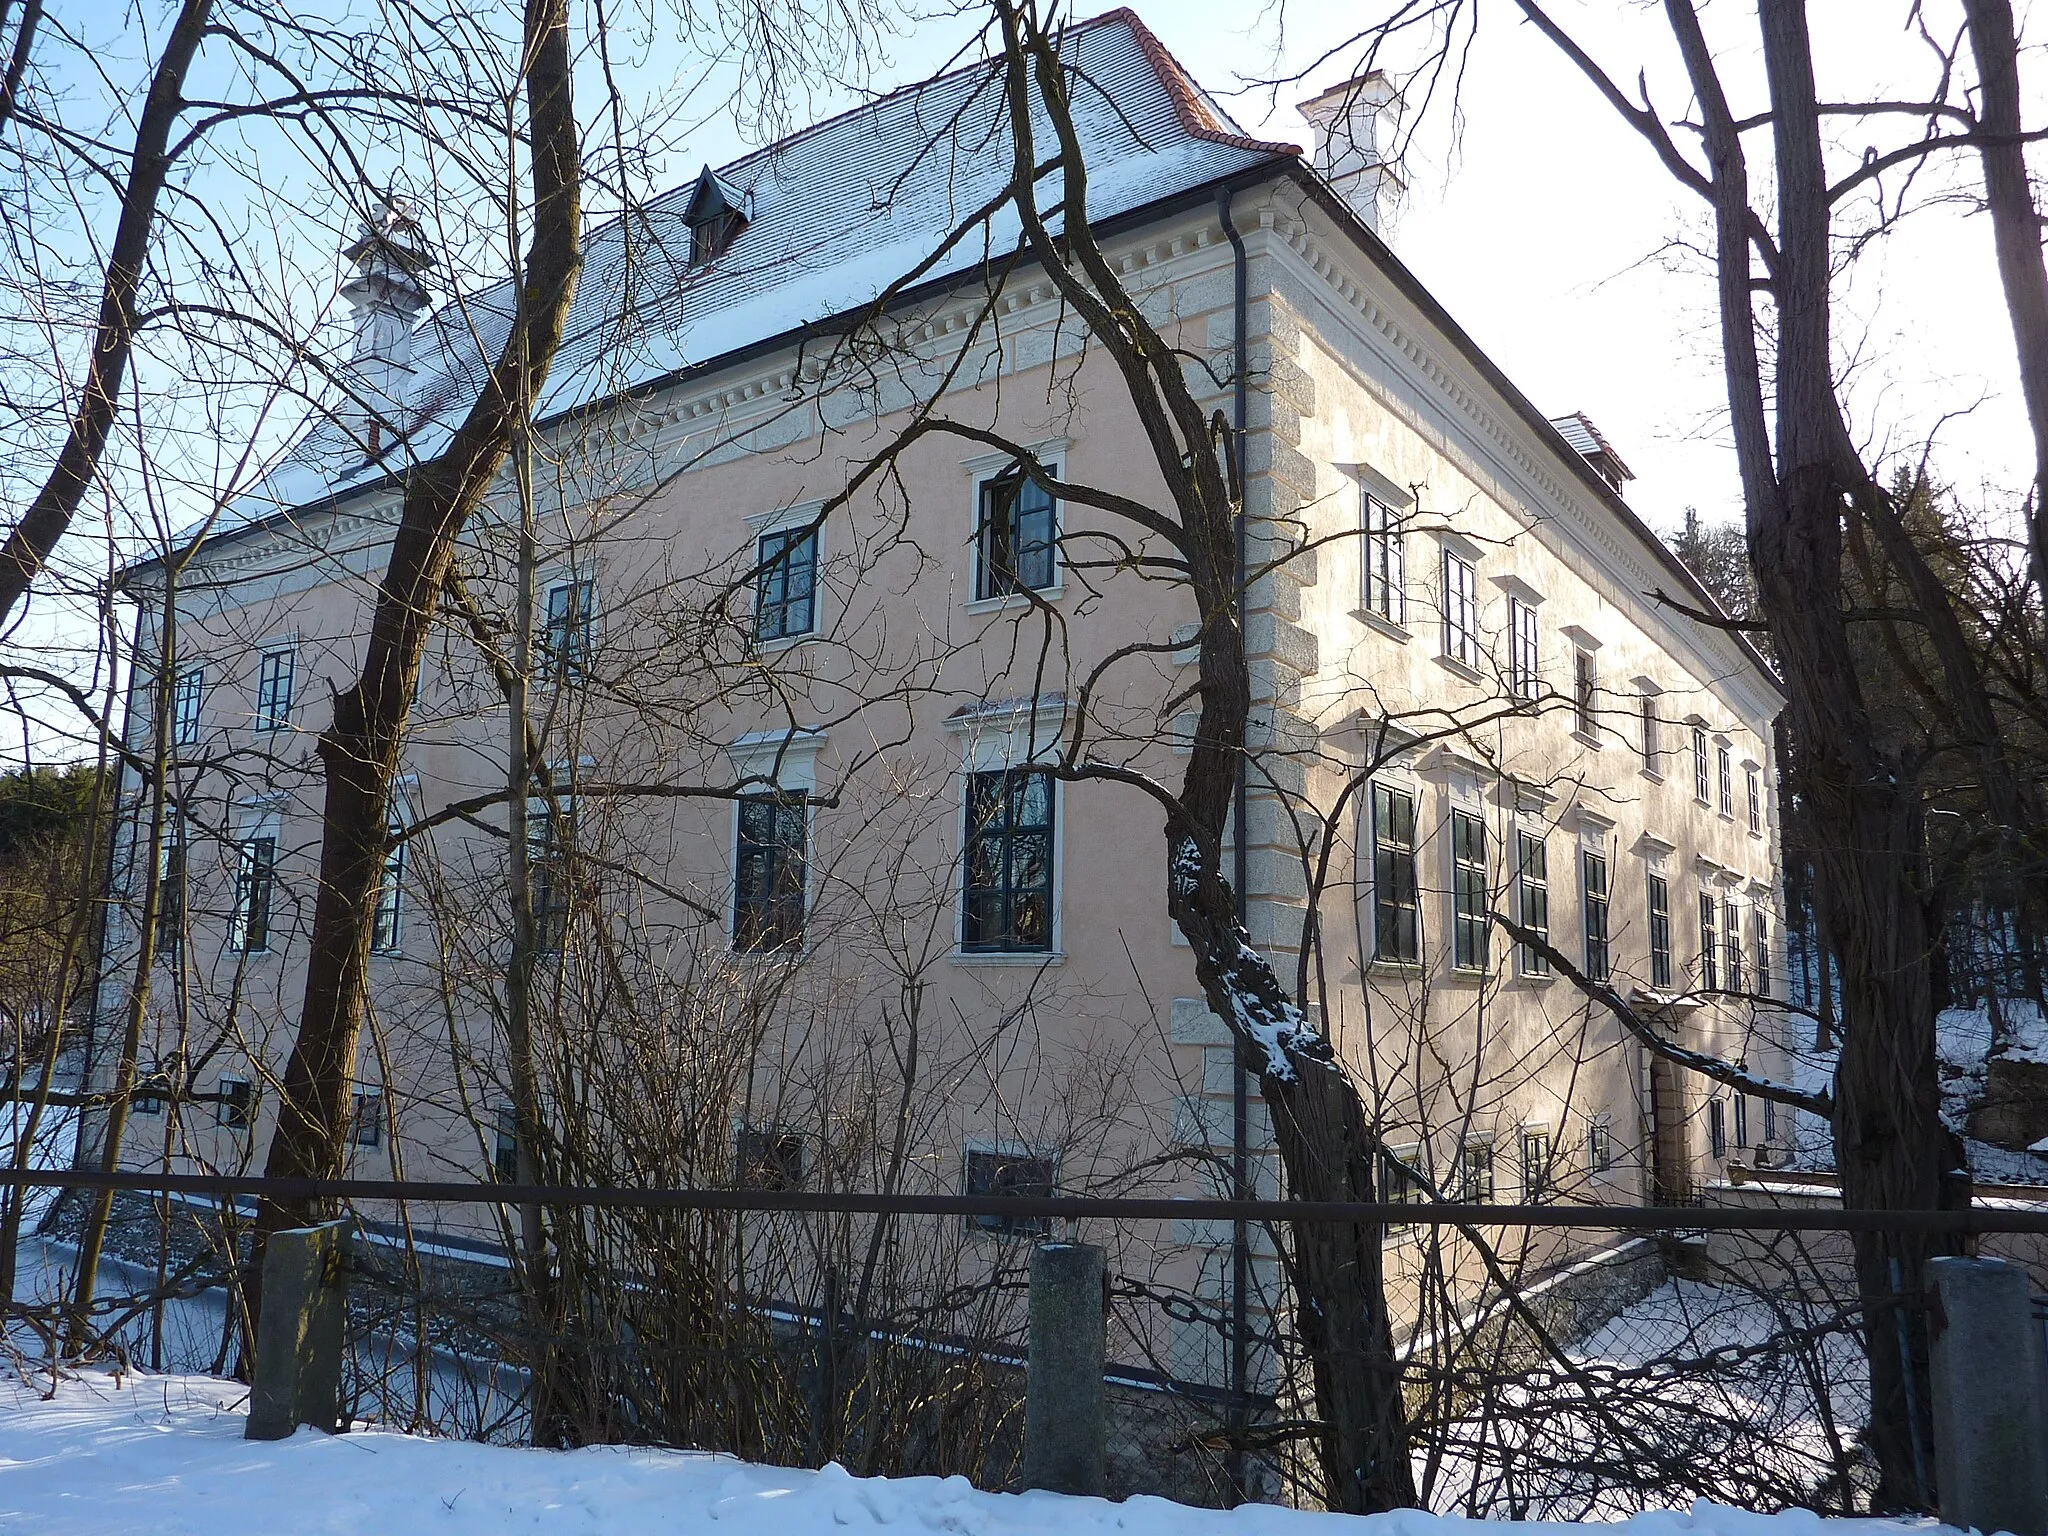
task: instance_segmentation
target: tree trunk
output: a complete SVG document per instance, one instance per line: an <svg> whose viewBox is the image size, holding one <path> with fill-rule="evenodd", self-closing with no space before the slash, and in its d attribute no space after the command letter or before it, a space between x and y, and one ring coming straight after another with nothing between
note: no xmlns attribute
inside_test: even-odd
<svg viewBox="0 0 2048 1536"><path fill-rule="evenodd" d="M526 0L523 57L530 133L533 227L511 332L481 393L441 456L416 471L408 485L386 575L380 587L360 678L335 700L333 721L317 745L326 781L320 866L300 1025L282 1076L278 1121L264 1170L269 1177L335 1177L343 1167L350 1085L365 1002L367 963L377 889L387 851L389 798L428 629L451 565L457 536L505 463L520 401L535 397L560 343L581 260L580 165L573 103L566 0ZM260 1247L269 1234L312 1215L307 1202L266 1200L259 1213L250 1294L260 1282Z"/></svg>
<svg viewBox="0 0 2048 1536"><path fill-rule="evenodd" d="M1985 141L1980 149L1998 268L2017 348L2020 377L2036 453L2036 472L2028 525L2030 564L2037 591L2048 606L2048 263L2044 263L2041 226L2032 191L2024 146L2019 140L2022 128L2016 32L2010 0L1963 0L1982 95L1977 130Z"/></svg>
<svg viewBox="0 0 2048 1536"><path fill-rule="evenodd" d="M109 253L98 320L80 398L55 467L0 549L0 626L4 626L47 561L96 476L114 418L135 335L138 290L146 262L157 205L170 170L169 133L184 104L182 86L209 21L210 0L186 0L168 37L142 108L118 225Z"/></svg>
<svg viewBox="0 0 2048 1536"><path fill-rule="evenodd" d="M1942 1205L1957 1148L1940 1122L1922 817L1918 794L1896 749L1879 739L1859 683L1843 614L1842 517L1862 467L1841 462L1847 437L1835 392L1830 347L1830 220L1804 0L1762 0L1759 10L1772 107L1778 215L1775 483L1747 498L1752 561L1786 678L1820 880L1829 893L1827 943L1841 966L1843 1044L1837 1072L1834 1139L1846 1210L1926 1210ZM1918 1312L1901 1313L1897 1290L1917 1287L1923 1262L1944 1244L1923 1234L1858 1233L1854 1247L1873 1390L1872 1439L1882 1471L1882 1498L1892 1508L1930 1508L1931 1461L1922 1432L1927 1395L1925 1326ZM1741 233L1739 266L1723 248L1723 303L1751 326L1748 237ZM1771 478L1767 461L1744 469L1746 480Z"/></svg>

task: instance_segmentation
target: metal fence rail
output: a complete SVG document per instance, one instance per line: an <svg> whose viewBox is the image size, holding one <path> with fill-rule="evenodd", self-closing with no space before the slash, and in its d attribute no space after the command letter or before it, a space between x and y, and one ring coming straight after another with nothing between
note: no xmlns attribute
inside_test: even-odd
<svg viewBox="0 0 2048 1536"><path fill-rule="evenodd" d="M1598 1203L1344 1202L1188 1197L965 1195L703 1188L694 1189L535 1185L488 1182L340 1179L276 1179L259 1176L75 1170L0 1170L0 1187L90 1190L289 1201L382 1201L448 1205L541 1206L757 1213L957 1216L1148 1221L1194 1219L1261 1223L1332 1222L1390 1226L1558 1228L1652 1232L1705 1231L1859 1232L2048 1235L2048 1186L2038 1206L2008 1200L1956 1209L1889 1210L1607 1205Z"/></svg>

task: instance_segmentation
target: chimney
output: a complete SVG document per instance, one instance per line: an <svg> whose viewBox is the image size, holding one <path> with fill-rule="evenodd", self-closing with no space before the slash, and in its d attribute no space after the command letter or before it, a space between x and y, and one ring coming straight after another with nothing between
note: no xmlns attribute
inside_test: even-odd
<svg viewBox="0 0 2048 1536"><path fill-rule="evenodd" d="M1400 92L1382 71L1374 71L1339 84L1296 107L1315 132L1311 164L1365 224L1384 239L1390 239L1405 187L1394 162L1399 124L1405 104Z"/></svg>
<svg viewBox="0 0 2048 1536"><path fill-rule="evenodd" d="M353 307L354 334L345 377L350 394L339 411L339 420L355 442L375 458L402 434L405 404L410 394L412 340L415 319L429 301L423 275L436 263L422 240L416 208L410 199L387 196L380 217L364 220L360 236L343 251L354 271L339 291Z"/></svg>

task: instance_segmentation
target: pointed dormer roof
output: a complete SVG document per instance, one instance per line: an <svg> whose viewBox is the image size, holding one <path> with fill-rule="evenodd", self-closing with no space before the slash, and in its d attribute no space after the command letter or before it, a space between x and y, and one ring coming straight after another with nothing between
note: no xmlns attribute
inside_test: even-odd
<svg viewBox="0 0 2048 1536"><path fill-rule="evenodd" d="M703 166L687 201L684 211L685 222L695 226L728 212L737 212L744 218L749 212L750 197L721 175L708 163Z"/></svg>

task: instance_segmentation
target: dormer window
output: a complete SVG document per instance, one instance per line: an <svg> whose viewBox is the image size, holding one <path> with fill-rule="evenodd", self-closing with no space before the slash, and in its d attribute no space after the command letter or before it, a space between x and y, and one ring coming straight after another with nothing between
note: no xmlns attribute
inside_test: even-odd
<svg viewBox="0 0 2048 1536"><path fill-rule="evenodd" d="M683 215L691 231L690 264L694 267L706 266L723 254L750 221L751 197L720 177L707 164L700 173Z"/></svg>

